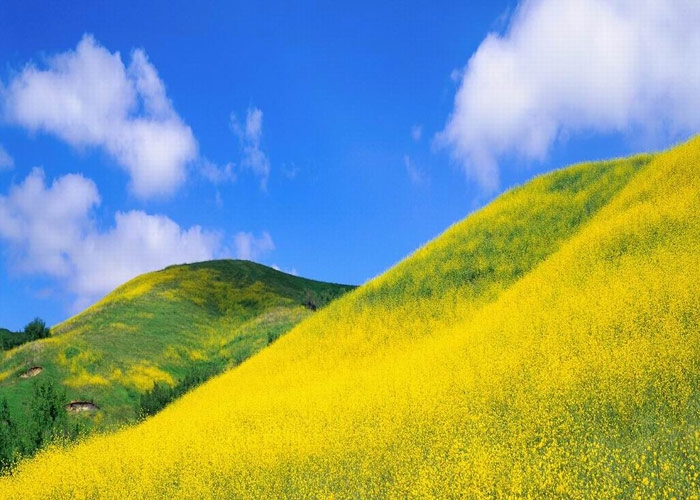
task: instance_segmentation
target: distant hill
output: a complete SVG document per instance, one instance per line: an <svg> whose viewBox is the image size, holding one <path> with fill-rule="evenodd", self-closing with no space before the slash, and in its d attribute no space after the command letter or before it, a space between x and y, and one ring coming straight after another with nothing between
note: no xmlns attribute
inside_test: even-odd
<svg viewBox="0 0 700 500"><path fill-rule="evenodd" d="M281 339L240 366L209 381L145 422L108 436L95 437L67 449L54 449L20 465L14 476L0 479L0 493L7 498L470 498L697 498L700 493L700 221L700 137L660 154L573 166L538 178L507 193L454 226L383 275L303 321Z"/></svg>
<svg viewBox="0 0 700 500"><path fill-rule="evenodd" d="M89 309L52 329L50 338L29 343L5 353L0 366L0 396L6 396L14 413L19 416L25 411L32 392L33 381L51 379L66 387L69 400L95 403L100 411L85 412L79 417L99 426L129 422L135 419L141 395L157 382L174 385L198 366L219 370L236 365L266 346L313 311L354 287L320 282L297 277L248 261L223 260L176 266L137 277L118 288Z"/></svg>

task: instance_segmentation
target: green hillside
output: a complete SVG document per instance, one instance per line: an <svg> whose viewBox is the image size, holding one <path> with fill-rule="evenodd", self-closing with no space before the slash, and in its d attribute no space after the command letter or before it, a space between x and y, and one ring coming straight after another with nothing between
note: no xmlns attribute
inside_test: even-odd
<svg viewBox="0 0 700 500"><path fill-rule="evenodd" d="M128 429L63 448L59 446L21 464L13 476L0 479L0 496L46 498L395 498L698 498L700 492L700 153L700 137L661 154L575 166L540 177L504 195L456 225L386 273L301 322L274 345L196 389L154 417Z"/></svg>
<svg viewBox="0 0 700 500"><path fill-rule="evenodd" d="M111 425L133 421L137 414L140 396L156 382L173 385L198 367L216 371L236 365L274 340L312 312L314 306L324 304L352 288L309 280L286 274L252 262L225 260L169 267L163 270L138 277L121 286L86 311L53 328L50 338L29 343L5 353L0 364L0 395L8 398L12 412L21 420L31 398L35 381L53 380L66 388L69 401L90 401L99 407L99 411L84 412L72 418L85 419L89 425ZM27 372L38 367L42 370L34 376L22 378L39 371Z"/></svg>

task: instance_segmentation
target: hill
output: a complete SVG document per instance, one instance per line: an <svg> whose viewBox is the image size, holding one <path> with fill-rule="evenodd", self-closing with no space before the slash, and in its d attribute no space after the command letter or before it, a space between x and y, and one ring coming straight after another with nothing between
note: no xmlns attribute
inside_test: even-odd
<svg viewBox="0 0 700 500"><path fill-rule="evenodd" d="M700 137L659 155L576 166L546 175L508 193L460 223L386 273L296 326L273 346L195 390L146 422L109 436L99 436L66 450L57 448L21 465L14 476L0 480L0 491L5 497L196 498L697 498L700 466L700 253Z"/></svg>
<svg viewBox="0 0 700 500"><path fill-rule="evenodd" d="M195 370L216 372L237 364L267 345L311 313L313 307L324 304L352 288L300 278L252 262L225 260L174 266L138 277L119 287L89 309L52 329L50 338L25 344L4 354L0 368L0 395L8 398L11 411L19 417L26 412L33 391L34 381L52 380L65 387L69 401L80 401L94 403L100 411L83 412L71 418L84 420L85 425L109 426L133 421L136 417L141 395L157 382L172 386Z"/></svg>

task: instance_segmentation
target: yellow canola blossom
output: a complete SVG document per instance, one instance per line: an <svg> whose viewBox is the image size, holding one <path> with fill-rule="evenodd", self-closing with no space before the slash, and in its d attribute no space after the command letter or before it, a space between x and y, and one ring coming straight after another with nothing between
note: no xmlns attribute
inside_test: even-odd
<svg viewBox="0 0 700 500"><path fill-rule="evenodd" d="M244 498L484 498L698 498L700 485L700 138L660 155L603 165L584 165L546 176L507 194L417 252L394 269L314 315L257 356L197 389L145 423L64 449L57 444L0 481L0 498L165 498L169 499ZM587 208L601 189L622 181L595 210ZM585 189L601 177L607 181L593 193ZM530 223L520 225L519 215L527 210Z"/></svg>

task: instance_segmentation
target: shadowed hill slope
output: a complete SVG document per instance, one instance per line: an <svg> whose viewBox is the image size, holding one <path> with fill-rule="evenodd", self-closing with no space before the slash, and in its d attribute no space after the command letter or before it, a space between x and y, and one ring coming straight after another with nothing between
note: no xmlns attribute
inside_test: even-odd
<svg viewBox="0 0 700 500"><path fill-rule="evenodd" d="M576 166L539 178L507 194L455 226L384 275L302 322L272 347L197 389L145 423L110 436L99 436L67 450L55 449L21 465L15 476L0 480L0 492L9 498L37 497L164 498L640 498L697 496L700 465L700 257L700 139L654 156Z"/></svg>
<svg viewBox="0 0 700 500"><path fill-rule="evenodd" d="M80 416L101 425L130 422L135 418L140 395L156 382L173 385L197 365L234 366L267 345L311 313L310 308L324 304L352 288L299 278L249 261L223 260L176 266L140 276L121 286L84 312L53 328L51 338L29 343L5 353L0 368L0 395L8 398L16 414L20 415L31 396L34 380L19 377L35 366L43 368L35 380L52 379L66 387L69 399L94 402L101 411Z"/></svg>

